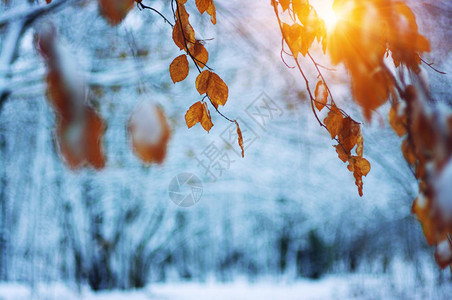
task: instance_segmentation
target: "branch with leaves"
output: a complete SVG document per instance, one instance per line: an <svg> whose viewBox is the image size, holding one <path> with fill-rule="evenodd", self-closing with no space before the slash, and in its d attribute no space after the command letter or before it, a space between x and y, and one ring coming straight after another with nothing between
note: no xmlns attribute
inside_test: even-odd
<svg viewBox="0 0 452 300"><path fill-rule="evenodd" d="M326 129L338 144L334 146L339 157L344 163L348 163L348 170L353 173L360 197L363 195L363 185L362 176L366 176L370 172L371 166L369 162L363 156L363 148L364 144L360 124L354 120L336 105L331 92L317 63L309 52L309 49L315 40L321 41L323 46L323 50L326 51L327 38L326 27L324 21L318 17L317 13L313 7L308 2L292 1L279 1L271 0L279 26L283 37L283 41L288 45L291 53L287 53L294 58L297 67L305 82L311 105L312 111L320 126ZM317 71L319 79L313 94L310 87L310 83L298 60L300 54L309 57ZM292 24L289 24L282 21L280 15L280 7L283 14L285 11L291 16ZM319 112L326 107L329 111L323 122L319 117L316 108ZM355 149L355 155L351 154L353 149ZM283 46L281 51L286 53Z"/></svg>
<svg viewBox="0 0 452 300"><path fill-rule="evenodd" d="M427 39L419 33L415 17L410 8L402 1L354 0L335 0L332 6L339 20L332 31L328 32L313 6L306 0L271 0L284 41L288 45L306 85L313 112L319 124L330 132L332 138L337 140L336 150L341 160L349 163L348 167L354 174L359 191L362 196L362 184L361 175L366 175L370 169L370 165L363 157L363 142L360 126L336 106L331 92L316 62L309 51L315 39L322 44L324 54L328 54L334 65L343 64L350 75L352 96L355 101L362 109L366 119L370 120L373 112L387 101L391 101L391 108L389 114L389 122L396 134L403 138L402 151L407 162L413 167L415 175L419 182L419 196L415 199L412 209L421 223L428 243L436 246L435 256L439 265L444 268L452 263L452 199L449 193L443 192L452 178L452 116L443 114L435 107L427 86L419 75L422 62L436 72L444 74L421 58L422 54L430 51L430 45ZM298 61L298 54L307 55L317 71L319 80L313 96L309 82ZM325 107L330 110L322 123L315 108L320 111ZM280 13L287 13L292 21L292 25L281 21ZM387 66L389 62L399 70L394 75ZM350 152L356 144L356 156L351 156ZM411 84L406 81L407 73L412 79ZM283 45L281 56L286 52ZM329 105L328 95L332 101Z"/></svg>

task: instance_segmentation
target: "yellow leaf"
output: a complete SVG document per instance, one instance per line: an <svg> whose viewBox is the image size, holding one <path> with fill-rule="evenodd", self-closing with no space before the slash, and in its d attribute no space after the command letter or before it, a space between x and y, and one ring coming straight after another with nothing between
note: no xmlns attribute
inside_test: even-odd
<svg viewBox="0 0 452 300"><path fill-rule="evenodd" d="M179 82L183 80L187 77L189 72L189 68L188 61L186 55L181 55L174 59L170 66L170 74L172 79L174 83Z"/></svg>
<svg viewBox="0 0 452 300"><path fill-rule="evenodd" d="M283 12L287 10L288 8L289 10L289 6L291 2L290 0L279 0L279 4L281 5Z"/></svg>

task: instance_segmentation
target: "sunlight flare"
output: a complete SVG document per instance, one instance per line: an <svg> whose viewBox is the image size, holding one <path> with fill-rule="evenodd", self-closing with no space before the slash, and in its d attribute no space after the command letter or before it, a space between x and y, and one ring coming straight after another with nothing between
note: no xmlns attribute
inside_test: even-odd
<svg viewBox="0 0 452 300"><path fill-rule="evenodd" d="M317 11L319 15L324 21L328 32L332 32L334 29L338 21L338 17L334 10L333 9L332 5L321 5L317 10Z"/></svg>

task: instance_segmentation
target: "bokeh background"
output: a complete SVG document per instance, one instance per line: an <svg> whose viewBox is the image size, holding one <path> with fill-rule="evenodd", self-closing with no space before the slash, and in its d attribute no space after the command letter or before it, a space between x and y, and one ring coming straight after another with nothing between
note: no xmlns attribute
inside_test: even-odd
<svg viewBox="0 0 452 300"><path fill-rule="evenodd" d="M400 152L401 141L387 124L388 106L383 106L367 124L351 99L346 73L341 66L323 72L338 102L354 119L364 123L365 156L372 163L372 171L364 180L364 197L358 196L353 176L338 158L328 133L319 126L311 112L303 81L298 72L286 67L281 59L281 36L269 1L216 0L218 25L212 26L208 17L197 15L194 0L187 4L195 30L205 40L210 54L209 64L229 85L230 97L222 113L240 121L245 141L245 158L241 158L236 144L230 141L231 124L212 111L213 128L208 135L199 125L187 130L184 117L186 110L201 98L196 90L194 68L186 81L173 85L168 70L169 63L180 53L171 38L171 28L155 13L135 8L119 26L111 27L99 14L97 2L86 0L67 3L36 21L21 34L17 54L10 69L0 64L2 96L0 118L0 299L262 299L451 299L451 271L439 269L421 231L420 225L410 213L412 200L418 195L416 181ZM43 22L53 22L62 43L89 87L88 98L108 124L104 142L107 164L101 172L88 168L72 171L62 162L54 142L55 115L46 98L45 63L33 45L35 27ZM430 38L433 51L423 58L449 74L443 76L425 67L422 72L430 84L433 96L451 110L452 4L449 0L433 1L408 1L416 13L421 32ZM127 134L127 122L135 106L143 102L162 105L172 132L164 164L146 166L132 153ZM167 190L171 180L180 173L191 173L202 181L202 195L194 206L181 207L171 201ZM8 51L8 35L13 27L1 20L13 12L45 5L45 1L10 0L0 2L0 54ZM169 1L155 0L147 3L170 17ZM312 52L321 65L331 66L319 47ZM204 168L208 154L216 156L217 167ZM302 64L312 83L316 82L315 72L308 64ZM314 6L332 4L326 1L312 1ZM284 56L288 65L293 65L292 58Z"/></svg>

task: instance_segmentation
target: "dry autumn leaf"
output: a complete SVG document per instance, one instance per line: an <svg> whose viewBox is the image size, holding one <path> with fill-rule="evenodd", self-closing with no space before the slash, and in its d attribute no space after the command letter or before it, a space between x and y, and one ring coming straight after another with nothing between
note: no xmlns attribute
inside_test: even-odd
<svg viewBox="0 0 452 300"><path fill-rule="evenodd" d="M212 102L212 103L216 108L220 105L224 105L227 101L228 97L228 87L220 77L216 74L208 70L205 70L199 74L196 80L196 87L200 95L206 93Z"/></svg>
<svg viewBox="0 0 452 300"><path fill-rule="evenodd" d="M201 15L202 14L209 8L209 7L213 1L214 0L196 0L195 2L198 9Z"/></svg>
<svg viewBox="0 0 452 300"><path fill-rule="evenodd" d="M135 0L99 0L99 8L100 12L108 22L112 25L116 25L120 23L124 19L128 13L133 7Z"/></svg>
<svg viewBox="0 0 452 300"><path fill-rule="evenodd" d="M391 106L388 116L388 119L389 123L398 136L400 137L404 136L407 132L407 122L405 113L400 112L399 109L400 104L398 103Z"/></svg>
<svg viewBox="0 0 452 300"><path fill-rule="evenodd" d="M328 95L328 91L326 86L322 79L317 82L317 83L314 94L315 96L315 104L316 108L320 111L324 108L327 103Z"/></svg>
<svg viewBox="0 0 452 300"><path fill-rule="evenodd" d="M183 54L174 59L169 68L171 77L174 83L182 81L188 76L189 72L189 66L187 58L188 57L184 54Z"/></svg>
<svg viewBox="0 0 452 300"><path fill-rule="evenodd" d="M360 125L351 118L347 117L342 119L342 125L338 133L338 137L339 141L346 151L349 152L355 147L361 134Z"/></svg>
<svg viewBox="0 0 452 300"><path fill-rule="evenodd" d="M235 121L235 123L237 127L238 143L241 149L241 153L243 159L244 156L244 151L243 138L241 130L237 121Z"/></svg>
<svg viewBox="0 0 452 300"><path fill-rule="evenodd" d="M197 124L197 123L201 123L201 125L208 133L213 126L213 124L211 121L210 113L208 110L206 103L203 103L200 101L192 105L186 113L185 118L188 128L190 128Z"/></svg>
<svg viewBox="0 0 452 300"><path fill-rule="evenodd" d="M139 104L132 113L128 123L128 133L132 148L135 154L145 163L162 163L166 155L167 146L170 136L170 129L165 115L162 109L158 106L150 102L145 101Z"/></svg>
<svg viewBox="0 0 452 300"><path fill-rule="evenodd" d="M349 164L347 167L348 167L349 171L353 172L354 177L355 179L355 183L358 188L359 195L362 197L363 195L363 185L362 176L366 176L370 171L371 167L370 163L364 158L357 156L353 156L348 159Z"/></svg>
<svg viewBox="0 0 452 300"><path fill-rule="evenodd" d="M283 10L283 12L287 10L288 9L289 9L291 1L289 0L279 0L279 4L280 4Z"/></svg>
<svg viewBox="0 0 452 300"><path fill-rule="evenodd" d="M206 11L207 11L207 13L211 16L211 20L212 24L216 25L216 10L215 5L213 1L214 0L211 0L209 6Z"/></svg>
<svg viewBox="0 0 452 300"><path fill-rule="evenodd" d="M204 46L200 41L196 41L190 52L193 57L195 62L200 68L204 68L208 61L209 56L207 51Z"/></svg>
<svg viewBox="0 0 452 300"><path fill-rule="evenodd" d="M343 119L341 112L339 110L336 105L332 105L330 110L327 116L324 120L324 123L331 136L332 140L333 139L341 132Z"/></svg>

